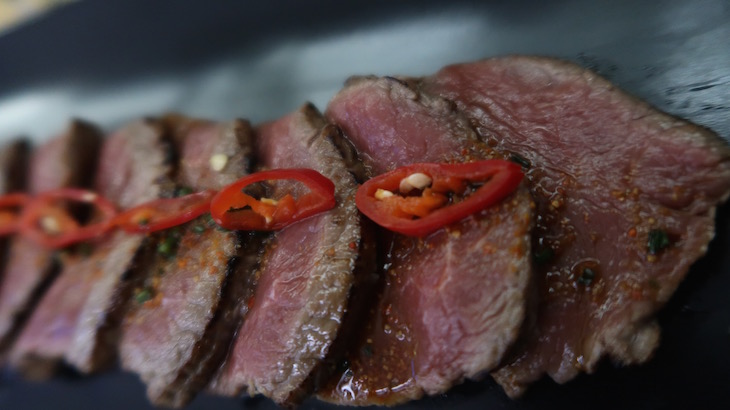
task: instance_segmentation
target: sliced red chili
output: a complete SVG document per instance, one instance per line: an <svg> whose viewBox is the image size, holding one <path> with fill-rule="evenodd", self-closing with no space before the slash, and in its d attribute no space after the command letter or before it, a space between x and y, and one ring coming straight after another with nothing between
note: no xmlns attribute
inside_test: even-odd
<svg viewBox="0 0 730 410"><path fill-rule="evenodd" d="M211 214L214 221L221 226L227 229L242 230L276 230L313 215L332 209L336 203L334 195L335 187L333 182L316 171L309 169L275 169L260 172L244 177L226 187L215 196L211 203ZM256 198L243 192L246 187L259 182L271 180L289 180L301 183L308 188L309 192L295 198L288 193L279 199Z"/></svg>
<svg viewBox="0 0 730 410"><path fill-rule="evenodd" d="M42 246L53 249L62 248L75 243L96 238L102 235L112 228L112 220L116 215L116 210L113 204L96 193L81 189L65 188L43 193L33 199L27 204L20 217L20 231L24 235ZM100 218L95 218L95 222L88 225L82 226L72 217L68 213L60 203L69 201L86 203L94 205L100 213Z"/></svg>
<svg viewBox="0 0 730 410"><path fill-rule="evenodd" d="M408 165L370 179L359 188L356 195L356 204L360 211L381 226L393 231L411 236L425 236L441 228L482 210L500 201L516 189L523 177L520 166L509 161L497 160L487 160L475 162L456 164L445 164L425 163ZM410 181L416 181L414 186Z"/></svg>
<svg viewBox="0 0 730 410"><path fill-rule="evenodd" d="M211 201L216 192L211 190L191 194L180 197L161 199L145 203L120 213L114 220L113 224L131 233L148 233L170 228L188 222L209 211Z"/></svg>
<svg viewBox="0 0 730 410"><path fill-rule="evenodd" d="M18 232L19 226L19 215L25 205L26 205L30 198L28 195L21 193L13 193L0 196L0 237Z"/></svg>

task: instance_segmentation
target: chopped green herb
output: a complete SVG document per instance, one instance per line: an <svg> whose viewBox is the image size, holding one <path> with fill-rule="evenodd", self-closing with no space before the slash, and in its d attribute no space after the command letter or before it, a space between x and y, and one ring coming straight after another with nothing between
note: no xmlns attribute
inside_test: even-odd
<svg viewBox="0 0 730 410"><path fill-rule="evenodd" d="M157 249L158 253L162 254L166 256L170 254L172 251L172 247L169 241L165 240L158 245Z"/></svg>
<svg viewBox="0 0 730 410"><path fill-rule="evenodd" d="M538 265L543 265L549 262L553 259L554 255L554 251L549 247L541 249L534 253L533 258L534 262Z"/></svg>
<svg viewBox="0 0 730 410"><path fill-rule="evenodd" d="M197 234L201 234L205 232L206 231L206 227L202 225L195 225L192 227L192 231Z"/></svg>
<svg viewBox="0 0 730 410"><path fill-rule="evenodd" d="M583 285L588 286L592 283L596 275L594 270L590 268L584 268L581 275L578 280L579 283Z"/></svg>
<svg viewBox="0 0 730 410"><path fill-rule="evenodd" d="M140 226L145 226L149 224L149 219L145 218L141 219L136 223Z"/></svg>
<svg viewBox="0 0 730 410"><path fill-rule="evenodd" d="M134 296L135 300L139 305L143 304L147 301L152 299L152 292L149 288L145 288L137 291Z"/></svg>
<svg viewBox="0 0 730 410"><path fill-rule="evenodd" d="M175 191L174 196L176 197L180 197L192 194L194 191L190 187L186 187L185 186L181 187L178 187Z"/></svg>
<svg viewBox="0 0 730 410"><path fill-rule="evenodd" d="M670 245L670 240L668 235L665 231L658 229L652 229L648 235L648 241L647 245L649 254L654 255L666 248Z"/></svg>
<svg viewBox="0 0 730 410"><path fill-rule="evenodd" d="M157 247L157 252L165 257L170 258L175 256L181 235L180 230L176 227L177 228L170 229L166 236L160 242Z"/></svg>
<svg viewBox="0 0 730 410"><path fill-rule="evenodd" d="M206 225L209 227L212 227L217 225L213 219L210 213L207 213L203 215L200 220Z"/></svg>
<svg viewBox="0 0 730 410"><path fill-rule="evenodd" d="M509 159L509 160L518 164L525 168L529 168L531 167L531 163L527 159L520 155L515 153L511 153Z"/></svg>
<svg viewBox="0 0 730 410"><path fill-rule="evenodd" d="M63 250L57 250L53 252L52 257L55 263L59 263L59 264L63 265L65 259L69 257L70 256L70 252L66 249L61 249Z"/></svg>
<svg viewBox="0 0 730 410"><path fill-rule="evenodd" d="M219 231L222 232L229 232L229 230L217 224L211 219L209 223L208 224L209 227L214 228Z"/></svg>
<svg viewBox="0 0 730 410"><path fill-rule="evenodd" d="M81 242L77 247L78 254L82 256L82 257L86 257L90 256L93 250L93 249L92 245L87 242Z"/></svg>

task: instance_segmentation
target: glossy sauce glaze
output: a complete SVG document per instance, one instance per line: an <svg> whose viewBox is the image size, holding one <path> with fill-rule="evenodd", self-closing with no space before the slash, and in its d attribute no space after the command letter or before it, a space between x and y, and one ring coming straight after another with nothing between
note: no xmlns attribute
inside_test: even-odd
<svg viewBox="0 0 730 410"><path fill-rule="evenodd" d="M325 390L330 391L348 401L375 400L385 405L393 401L392 395L398 396L415 387L415 360L417 351L407 316L400 308L398 302L403 280L392 267L394 243L395 239L392 234L387 237L381 244L385 249L389 249L386 256L384 265L380 267L381 275L381 286L376 303L367 314L368 320L359 337L353 345L360 348L350 350L337 373ZM398 237L416 243L417 239Z"/></svg>

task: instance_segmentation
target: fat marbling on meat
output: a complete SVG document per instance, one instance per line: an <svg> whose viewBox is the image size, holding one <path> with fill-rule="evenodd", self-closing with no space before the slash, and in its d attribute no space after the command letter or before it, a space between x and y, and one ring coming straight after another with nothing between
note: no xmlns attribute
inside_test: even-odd
<svg viewBox="0 0 730 410"><path fill-rule="evenodd" d="M500 152L517 155L530 166L527 175L528 184L537 204L537 221L533 239L540 298L536 328L525 336L526 346L505 366L493 374L511 397L521 394L527 385L546 373L559 383L568 381L582 371L592 372L603 355L623 364L646 362L658 344L660 331L653 314L666 303L695 260L702 256L714 234L715 206L727 198L730 187L730 151L727 144L710 131L658 111L628 95L594 73L567 62L547 58L512 56L450 66L423 80L422 86L455 102L475 125L482 139Z"/></svg>

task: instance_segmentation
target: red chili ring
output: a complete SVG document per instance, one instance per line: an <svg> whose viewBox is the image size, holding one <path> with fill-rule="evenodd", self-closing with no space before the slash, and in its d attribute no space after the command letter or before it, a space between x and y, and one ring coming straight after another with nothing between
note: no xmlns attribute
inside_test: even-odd
<svg viewBox="0 0 730 410"><path fill-rule="evenodd" d="M333 208L336 204L334 183L313 169L274 169L258 172L244 177L222 189L213 199L211 203L211 214L214 221L221 226L227 229L240 230L274 230L283 228L293 223L319 213ZM295 200L289 194L280 200L281 204L274 205L264 204L260 201L242 192L245 187L255 183L268 180L293 180L303 184L311 191ZM269 211L265 216L261 210Z"/></svg>
<svg viewBox="0 0 730 410"><path fill-rule="evenodd" d="M455 164L424 163L408 165L374 177L360 186L356 194L356 205L362 213L379 225L392 231L411 236L425 236L445 226L458 221L498 202L515 190L523 178L523 174L519 166L509 161L497 160L486 160L474 162ZM424 173L432 178L432 186L424 190L424 194L430 189L439 194L453 193L460 195L454 188L466 182L482 184L475 191L458 202L445 205L429 206L424 213L416 217L414 212L407 212L406 207L415 208L412 202L431 200L427 197L404 197L393 193L398 191L400 182L405 178L416 173ZM394 196L380 199L375 197L378 189L389 191Z"/></svg>
<svg viewBox="0 0 730 410"><path fill-rule="evenodd" d="M110 201L91 191L73 188L63 188L43 193L29 201L20 216L19 224L21 233L38 244L47 248L54 249L62 248L83 241L93 239L102 235L113 227L112 222L117 213L115 206ZM59 209L52 202L65 200L93 204L102 213L102 220L89 225L83 226L68 224L57 234L50 234L42 229L38 224L48 211L53 208Z"/></svg>
<svg viewBox="0 0 730 410"><path fill-rule="evenodd" d="M4 208L18 208L19 210L15 212L0 212L0 236L10 235L16 233L19 229L20 226L19 221L19 216L23 207L29 202L30 196L23 193L13 193L0 196L0 211Z"/></svg>
<svg viewBox="0 0 730 410"><path fill-rule="evenodd" d="M188 222L209 211L211 201L217 191L206 190L176 198L169 198L161 199L142 204L138 206L122 212L114 218L113 225L121 228L127 232L134 233L148 233L170 228Z"/></svg>

